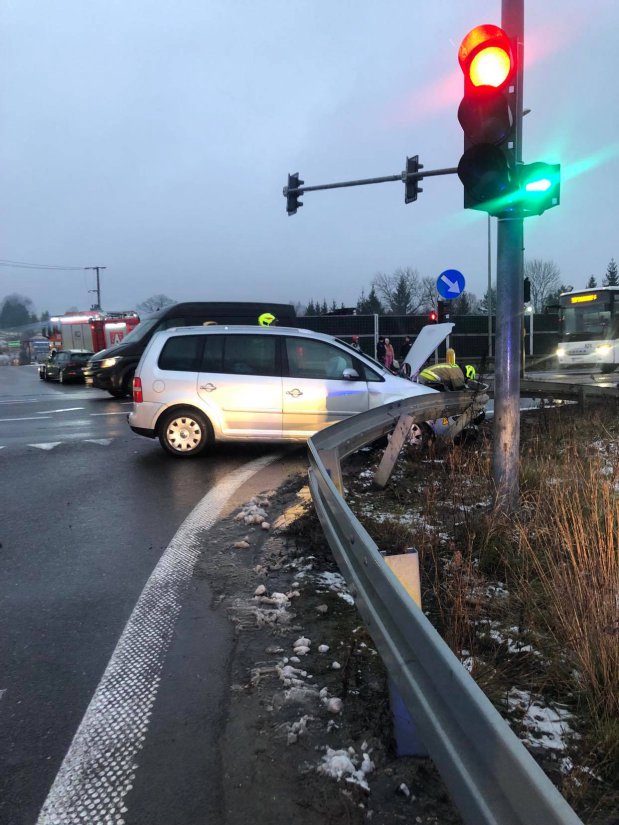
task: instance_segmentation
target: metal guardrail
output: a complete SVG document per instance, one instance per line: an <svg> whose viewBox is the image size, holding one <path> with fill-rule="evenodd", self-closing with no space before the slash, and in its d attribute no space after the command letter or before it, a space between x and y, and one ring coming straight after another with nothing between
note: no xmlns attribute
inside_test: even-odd
<svg viewBox="0 0 619 825"><path fill-rule="evenodd" d="M520 390L521 396L541 398L550 398L558 400L575 400L582 405L588 401L619 400L619 386L609 386L590 384L569 383L525 378L520 381ZM611 381L610 374L606 380Z"/></svg>
<svg viewBox="0 0 619 825"><path fill-rule="evenodd" d="M309 439L309 482L315 508L329 544L371 636L418 729L425 746L439 770L465 822L471 825L579 825L583 824L412 599L385 562L375 542L352 513L342 495L341 461L349 454L391 431L403 413L419 422L464 412L474 398L471 392L459 392L417 397L376 408L333 425Z"/></svg>

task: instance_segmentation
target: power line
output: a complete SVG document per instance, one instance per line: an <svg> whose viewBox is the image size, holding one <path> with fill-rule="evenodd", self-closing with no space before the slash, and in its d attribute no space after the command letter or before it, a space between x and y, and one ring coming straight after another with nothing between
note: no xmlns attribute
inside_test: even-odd
<svg viewBox="0 0 619 825"><path fill-rule="evenodd" d="M88 269L88 267L51 265L45 264L36 264L27 262L7 260L8 259L0 259L0 266L12 268L23 268L43 270L60 270L71 271Z"/></svg>

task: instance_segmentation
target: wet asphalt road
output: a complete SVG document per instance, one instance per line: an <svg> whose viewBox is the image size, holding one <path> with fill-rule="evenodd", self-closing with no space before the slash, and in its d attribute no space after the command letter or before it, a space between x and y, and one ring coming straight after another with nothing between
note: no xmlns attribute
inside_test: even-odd
<svg viewBox="0 0 619 825"><path fill-rule="evenodd" d="M144 585L182 521L202 497L249 460L265 454L266 447L218 448L213 456L193 461L171 460L155 442L132 434L124 419L130 405L83 386L62 386L39 381L35 366L0 368L0 628L0 825L33 825L55 776ZM210 609L208 582L193 583L183 607L166 665L166 683L162 689L143 759L157 780L150 783L142 773L126 823L215 822L217 799L213 797L218 768L216 749L203 743L216 741L230 646L230 631L225 620ZM182 760L182 750L191 752L189 775L177 776L184 790L172 798L165 780ZM172 741L174 760L165 762ZM195 641L210 638L208 647Z"/></svg>

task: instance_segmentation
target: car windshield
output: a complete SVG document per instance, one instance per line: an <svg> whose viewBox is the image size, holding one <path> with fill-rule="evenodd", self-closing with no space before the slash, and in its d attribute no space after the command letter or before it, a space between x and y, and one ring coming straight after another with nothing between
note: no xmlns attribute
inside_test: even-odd
<svg viewBox="0 0 619 825"><path fill-rule="evenodd" d="M142 338L156 326L160 319L157 317L146 319L138 324L133 330L122 339L122 344L134 342L141 340Z"/></svg>
<svg viewBox="0 0 619 825"><path fill-rule="evenodd" d="M88 361L93 354L92 352L79 352L77 353L71 353L70 356L71 360L80 362L84 362Z"/></svg>

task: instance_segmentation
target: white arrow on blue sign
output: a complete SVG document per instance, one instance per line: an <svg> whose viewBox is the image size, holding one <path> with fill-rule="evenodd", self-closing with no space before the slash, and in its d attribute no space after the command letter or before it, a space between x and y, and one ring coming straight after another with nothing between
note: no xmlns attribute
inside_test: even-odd
<svg viewBox="0 0 619 825"><path fill-rule="evenodd" d="M442 298L448 300L456 298L464 292L465 284L465 279L462 273L454 269L450 269L441 273L437 280L437 290Z"/></svg>

